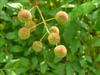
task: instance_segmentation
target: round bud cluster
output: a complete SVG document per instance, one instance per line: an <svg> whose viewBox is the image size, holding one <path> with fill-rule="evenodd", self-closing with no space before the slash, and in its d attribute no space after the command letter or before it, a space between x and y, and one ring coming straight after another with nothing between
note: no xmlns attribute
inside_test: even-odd
<svg viewBox="0 0 100 75"><path fill-rule="evenodd" d="M18 13L18 19L22 22L24 22L32 20L32 15L30 11L25 9L21 9Z"/></svg>
<svg viewBox="0 0 100 75"><path fill-rule="evenodd" d="M60 41L60 39L59 30L57 26L53 26L49 29L50 33L48 36L48 40L51 45L55 45L59 43Z"/></svg>
<svg viewBox="0 0 100 75"><path fill-rule="evenodd" d="M48 40L51 45L55 45L60 42L60 35L57 33L50 33L48 37Z"/></svg>
<svg viewBox="0 0 100 75"><path fill-rule="evenodd" d="M63 45L59 45L54 48L54 52L57 57L61 57L62 58L66 56L67 54L67 50L65 46Z"/></svg>
<svg viewBox="0 0 100 75"><path fill-rule="evenodd" d="M21 22L26 23L23 25L25 26L20 29L19 30L18 35L20 39L25 40L29 38L30 36L30 32L34 31L36 28L36 24L33 20L32 22L32 15L30 11L25 9L21 9L18 13L18 18ZM24 31L25 31L25 32L24 33Z"/></svg>
<svg viewBox="0 0 100 75"><path fill-rule="evenodd" d="M25 28L26 26L29 30L30 29L31 32L35 30L36 28L36 23L35 22L31 20L32 21L27 21L29 22L25 23Z"/></svg>
<svg viewBox="0 0 100 75"><path fill-rule="evenodd" d="M32 48L35 52L39 52L42 51L43 47L43 45L41 41L36 41L34 42L33 43Z"/></svg>
<svg viewBox="0 0 100 75"><path fill-rule="evenodd" d="M23 27L19 29L18 34L18 35L21 40L25 40L29 38L30 36L30 30L28 28L24 27Z"/></svg>
<svg viewBox="0 0 100 75"><path fill-rule="evenodd" d="M68 14L67 13L63 11L60 11L56 13L55 17L56 21L62 24L66 23L68 20Z"/></svg>
<svg viewBox="0 0 100 75"><path fill-rule="evenodd" d="M59 35L59 30L57 26L53 26L49 29L50 33L58 33Z"/></svg>
<svg viewBox="0 0 100 75"><path fill-rule="evenodd" d="M18 34L18 35L21 40L25 40L29 38L31 34L31 32L35 30L37 26L36 24L32 19L32 15L30 11L25 9L23 9L18 12L18 17L19 21L23 22L24 23L25 23L23 27L19 29ZM59 28L56 26L51 26L49 30L47 26L47 28L45 27L47 30L48 34L49 34L47 39L48 39L49 44L53 45L57 45L56 46L54 49L55 56L62 58L66 56L67 54L67 50L65 46L63 45L58 45L59 42L60 44L60 40L61 40ZM68 20L68 14L67 13L63 11L60 11L56 13L55 17L56 21L62 24L66 23ZM43 42L42 44L41 39L43 39L45 35L45 33L42 38L41 37L40 41L34 41L32 45L32 49L36 52L41 52L43 49Z"/></svg>

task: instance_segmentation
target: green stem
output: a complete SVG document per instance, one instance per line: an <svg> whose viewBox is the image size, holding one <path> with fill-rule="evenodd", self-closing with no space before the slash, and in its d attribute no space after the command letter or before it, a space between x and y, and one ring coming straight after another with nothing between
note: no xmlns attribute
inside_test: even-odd
<svg viewBox="0 0 100 75"><path fill-rule="evenodd" d="M50 33L45 20L43 16L41 11L37 5L37 8L42 19L46 29L48 33Z"/></svg>
<svg viewBox="0 0 100 75"><path fill-rule="evenodd" d="M55 19L56 18L51 18L44 21L48 22ZM37 24L37 26L41 25L43 22L41 22Z"/></svg>
<svg viewBox="0 0 100 75"><path fill-rule="evenodd" d="M34 8L33 6L29 11L31 12Z"/></svg>
<svg viewBox="0 0 100 75"><path fill-rule="evenodd" d="M39 40L42 41L45 36L46 36L47 32L42 36L43 37Z"/></svg>

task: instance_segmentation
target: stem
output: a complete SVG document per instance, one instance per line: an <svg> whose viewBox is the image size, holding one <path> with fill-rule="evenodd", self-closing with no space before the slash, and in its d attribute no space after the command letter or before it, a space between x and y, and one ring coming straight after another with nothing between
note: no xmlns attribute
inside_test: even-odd
<svg viewBox="0 0 100 75"><path fill-rule="evenodd" d="M39 40L42 41L45 36L46 36L47 32L42 36L43 37Z"/></svg>
<svg viewBox="0 0 100 75"><path fill-rule="evenodd" d="M50 33L45 20L43 16L41 11L38 6L36 6L42 19L46 29L48 33Z"/></svg>
<svg viewBox="0 0 100 75"><path fill-rule="evenodd" d="M34 8L33 6L29 11L31 12Z"/></svg>
<svg viewBox="0 0 100 75"><path fill-rule="evenodd" d="M55 19L56 18L51 18L44 21L46 21L47 22ZM37 24L37 26L41 25L43 22L41 22Z"/></svg>

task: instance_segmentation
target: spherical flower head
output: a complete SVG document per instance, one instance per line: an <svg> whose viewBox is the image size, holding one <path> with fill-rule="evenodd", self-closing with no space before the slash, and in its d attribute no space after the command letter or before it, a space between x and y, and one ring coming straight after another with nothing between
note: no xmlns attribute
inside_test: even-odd
<svg viewBox="0 0 100 75"><path fill-rule="evenodd" d="M60 35L57 33L50 33L48 37L48 40L51 45L55 45L60 42Z"/></svg>
<svg viewBox="0 0 100 75"><path fill-rule="evenodd" d="M57 26L53 26L49 29L50 33L58 33L59 35L59 30Z"/></svg>
<svg viewBox="0 0 100 75"><path fill-rule="evenodd" d="M18 19L22 22L26 22L30 20L32 20L32 15L30 11L25 9L21 9L18 13Z"/></svg>
<svg viewBox="0 0 100 75"><path fill-rule="evenodd" d="M59 45L54 48L54 52L56 56L62 58L66 56L67 54L67 50L65 46L63 45Z"/></svg>
<svg viewBox="0 0 100 75"><path fill-rule="evenodd" d="M33 41L32 48L35 52L41 52L43 48L43 45L41 41L35 41L34 43Z"/></svg>
<svg viewBox="0 0 100 75"><path fill-rule="evenodd" d="M60 11L56 13L55 17L56 21L62 24L66 23L68 20L68 14L64 11Z"/></svg>
<svg viewBox="0 0 100 75"><path fill-rule="evenodd" d="M18 34L18 35L21 40L25 40L29 38L30 36L30 30L28 28L24 27L23 27L19 29Z"/></svg>
<svg viewBox="0 0 100 75"><path fill-rule="evenodd" d="M31 32L35 30L36 28L36 23L35 22L31 20L32 21L25 22L25 28L26 26L29 30L30 29Z"/></svg>

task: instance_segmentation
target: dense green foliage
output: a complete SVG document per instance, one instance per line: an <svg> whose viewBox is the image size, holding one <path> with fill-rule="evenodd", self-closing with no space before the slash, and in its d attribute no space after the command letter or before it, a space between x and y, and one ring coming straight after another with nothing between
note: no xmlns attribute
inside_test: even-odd
<svg viewBox="0 0 100 75"><path fill-rule="evenodd" d="M100 0L0 0L0 75L100 75ZM24 23L19 21L18 18L18 12L23 8L29 10L32 14L32 19L36 24L37 25L36 29L32 31L29 38L24 40L22 40L18 37L18 33L19 29L23 27ZM59 45L60 44L64 45L67 49L67 53L66 57L62 58L55 56L54 51L55 45L50 45L48 41L48 29L52 26L57 26L59 29L60 41ZM64 11L68 13L69 18L67 22L63 24L61 24L54 19L55 16L58 11ZM40 49L39 51L41 52L36 52L32 49L32 45L34 41L38 41L41 40L43 44L43 49L42 46L37 46L40 48L36 48L34 49L38 49L42 48L42 52ZM39 7L37 9L36 5L37 6Z"/></svg>

